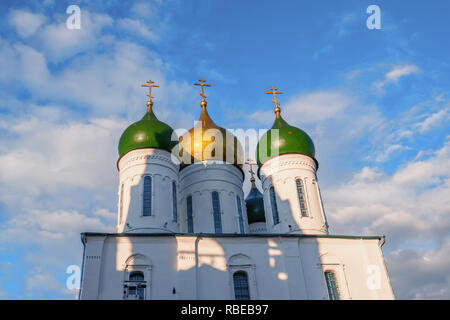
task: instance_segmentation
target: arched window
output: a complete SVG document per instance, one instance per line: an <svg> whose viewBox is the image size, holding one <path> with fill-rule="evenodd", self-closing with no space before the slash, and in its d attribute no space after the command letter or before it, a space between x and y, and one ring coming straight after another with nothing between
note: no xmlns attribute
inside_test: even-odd
<svg viewBox="0 0 450 320"><path fill-rule="evenodd" d="M244 225L242 209L241 200L239 196L236 196L237 206L238 210L239 222L240 230L241 234L244 234Z"/></svg>
<svg viewBox="0 0 450 320"><path fill-rule="evenodd" d="M144 276L142 272L140 271L134 271L133 273L132 271L129 277L129 281L144 281Z"/></svg>
<svg viewBox="0 0 450 320"><path fill-rule="evenodd" d="M339 295L339 291L336 279L334 272L330 271L327 271L324 273L325 277L328 291L329 299L332 300L338 300L340 299Z"/></svg>
<svg viewBox="0 0 450 320"><path fill-rule="evenodd" d="M242 271L238 271L233 274L233 279L235 298L237 300L250 300L250 296L248 282L248 275L246 272Z"/></svg>
<svg viewBox="0 0 450 320"><path fill-rule="evenodd" d="M172 186L173 204L173 221L176 222L177 222L177 194L176 185L175 181L172 182Z"/></svg>
<svg viewBox="0 0 450 320"><path fill-rule="evenodd" d="M191 195L187 197L187 215L188 229L188 233L192 233L194 232L193 223L193 214L192 201L192 197Z"/></svg>
<svg viewBox="0 0 450 320"><path fill-rule="evenodd" d="M213 191L212 194L212 201L213 209L214 223L215 233L222 233L221 215L220 208L219 194L217 191Z"/></svg>
<svg viewBox="0 0 450 320"><path fill-rule="evenodd" d="M143 196L143 216L150 216L151 214L151 200L152 192L152 181L150 176L146 176L144 177Z"/></svg>
<svg viewBox="0 0 450 320"><path fill-rule="evenodd" d="M134 271L130 273L129 277L129 281L126 282L124 286L124 291L125 299L130 300L144 300L145 298L146 286L145 278L143 272L139 271Z"/></svg>
<svg viewBox="0 0 450 320"><path fill-rule="evenodd" d="M270 199L272 211L274 223L274 225L279 223L279 216L277 207L275 191L273 186L271 186L269 190L270 195Z"/></svg>
<svg viewBox="0 0 450 320"><path fill-rule="evenodd" d="M307 217L308 215L306 204L305 190L304 186L303 181L302 179L296 179L297 190L298 194L299 201L301 214L302 217Z"/></svg>

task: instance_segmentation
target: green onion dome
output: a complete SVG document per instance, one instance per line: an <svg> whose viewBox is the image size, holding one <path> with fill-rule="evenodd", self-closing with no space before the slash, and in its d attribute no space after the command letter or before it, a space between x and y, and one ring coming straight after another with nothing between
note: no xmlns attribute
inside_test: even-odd
<svg viewBox="0 0 450 320"><path fill-rule="evenodd" d="M254 182L252 182L252 187L246 199L245 200L247 212L248 224L260 222L265 222L265 214L264 207L263 196L256 186Z"/></svg>
<svg viewBox="0 0 450 320"><path fill-rule="evenodd" d="M290 125L280 115L281 111L278 105L275 109L276 118L271 129L266 132L261 138L257 144L256 157L258 165L275 156L291 153L299 153L313 158L316 163L315 154L315 148L312 140L307 133L300 129ZM278 138L276 134L273 130L278 128Z"/></svg>
<svg viewBox="0 0 450 320"><path fill-rule="evenodd" d="M120 158L121 157L130 151L143 148L153 148L165 150L171 152L173 148L177 143L177 139L172 140L173 129L170 126L163 122L158 120L152 110L153 102L148 100L147 105L147 111L142 119L130 125L123 133L120 139L118 149Z"/></svg>

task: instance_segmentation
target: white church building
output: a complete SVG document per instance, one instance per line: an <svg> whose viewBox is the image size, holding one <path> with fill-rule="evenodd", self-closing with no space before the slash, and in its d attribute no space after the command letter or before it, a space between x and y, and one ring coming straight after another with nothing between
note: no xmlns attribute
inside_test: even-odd
<svg viewBox="0 0 450 320"><path fill-rule="evenodd" d="M273 94L275 107L275 120L273 126L259 140L256 155L258 168L257 175L261 182L262 190L258 191L251 165L251 189L245 198L244 191L243 151L238 139L227 130L216 125L209 115L204 87L209 85L202 78L198 84L202 87L201 115L194 127L178 138L170 126L158 120L153 111L151 88L157 87L151 79L144 86L150 90L146 113L142 119L130 125L120 137L117 167L119 172L117 233L82 233L81 237L84 247L80 299L192 299L196 300L209 299L252 300L257 299L395 299L382 253L383 236L353 236L329 234L317 177L318 166L313 141L303 130L289 125L282 117L276 95L280 93L273 86L268 93Z"/></svg>

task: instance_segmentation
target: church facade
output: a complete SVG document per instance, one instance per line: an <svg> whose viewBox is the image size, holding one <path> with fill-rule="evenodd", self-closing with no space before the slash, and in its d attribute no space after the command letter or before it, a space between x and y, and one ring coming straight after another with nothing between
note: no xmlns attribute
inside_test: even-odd
<svg viewBox="0 0 450 320"><path fill-rule="evenodd" d="M204 87L209 86L202 77L199 84L202 89L201 114L194 127L178 138L170 126L158 120L154 113L151 91L156 85L150 80L144 86L149 88L147 111L143 118L129 126L120 137L118 166L119 176L117 233L81 233L84 247L80 299L200 299L252 300L257 299L395 299L382 253L383 236L350 236L329 234L317 177L318 166L313 141L303 130L290 125L282 118L277 95L281 93L274 86L268 93L273 94L275 109L275 120L272 128L263 135L257 145L257 175L261 181L262 193L258 190L251 163L251 190L244 198L243 151L238 139L227 130L217 125L208 114Z"/></svg>

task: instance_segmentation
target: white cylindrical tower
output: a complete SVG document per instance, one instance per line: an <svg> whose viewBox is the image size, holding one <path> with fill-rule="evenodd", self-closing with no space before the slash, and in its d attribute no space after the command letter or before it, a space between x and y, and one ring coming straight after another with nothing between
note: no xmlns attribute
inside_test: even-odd
<svg viewBox="0 0 450 320"><path fill-rule="evenodd" d="M237 167L231 164L223 163L213 163L209 160L205 160L204 163L196 163L182 169L180 173L180 206L182 214L182 218L180 221L180 231L188 233L247 233L246 215L244 197L242 186L243 184L243 175L241 170Z"/></svg>
<svg viewBox="0 0 450 320"><path fill-rule="evenodd" d="M117 229L118 233L127 232L155 233L162 232L178 232L179 212L179 201L178 197L179 189L178 175L179 171L179 165L172 161L171 152L177 143L176 139L172 140L173 136L173 129L157 119L152 110L153 105L151 91L147 105L147 111L143 118L129 126L123 133L119 142L119 158L117 165L119 172L119 185L118 218ZM150 88L155 87L150 79L145 86Z"/></svg>
<svg viewBox="0 0 450 320"><path fill-rule="evenodd" d="M283 154L265 161L260 168L260 175L264 192L264 199L267 225L269 233L291 233L314 234L328 234L328 228L322 203L316 175L316 164L314 160L308 156L302 154L292 153L287 154ZM277 212L278 210L278 223L277 220Z"/></svg>
<svg viewBox="0 0 450 320"><path fill-rule="evenodd" d="M281 111L276 96L278 88L271 88L274 98L276 119L271 129L262 136L257 146L257 162L259 166L258 174L262 182L267 230L271 233L328 234L328 228L317 180L316 171L318 167L318 163L315 158L315 148L312 140L304 131L288 124L281 116Z"/></svg>
<svg viewBox="0 0 450 320"><path fill-rule="evenodd" d="M124 232L178 232L179 209L178 206L178 191L179 187L178 178L178 166L171 159L171 155L168 151L152 148L144 148L131 151L124 155L118 162L119 174L119 196L118 211L119 211L117 228L119 233Z"/></svg>

